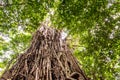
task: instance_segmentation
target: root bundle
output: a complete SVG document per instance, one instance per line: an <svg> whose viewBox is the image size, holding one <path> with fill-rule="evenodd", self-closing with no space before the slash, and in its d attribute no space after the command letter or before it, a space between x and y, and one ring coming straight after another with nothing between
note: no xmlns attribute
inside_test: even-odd
<svg viewBox="0 0 120 80"><path fill-rule="evenodd" d="M61 32L61 31L52 28L44 27L40 27L33 36L30 47L28 48L26 52L20 55L17 59L15 64L8 70L4 72L0 80L87 80L86 76L80 68L78 63L76 59L72 54L72 51L66 43L65 39L62 39Z"/></svg>

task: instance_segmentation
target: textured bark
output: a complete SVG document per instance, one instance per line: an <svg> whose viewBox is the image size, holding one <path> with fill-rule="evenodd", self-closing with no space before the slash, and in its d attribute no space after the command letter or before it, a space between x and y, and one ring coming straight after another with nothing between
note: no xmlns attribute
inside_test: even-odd
<svg viewBox="0 0 120 80"><path fill-rule="evenodd" d="M32 40L31 45L25 53L20 55L17 59L16 63L12 66L9 70L5 71L0 80L35 80L87 80L86 76L80 68L78 64L78 62L74 56L72 55L72 51L66 43L65 38L64 41L61 37L61 31L51 28L41 26L43 27L39 28L33 36Z"/></svg>

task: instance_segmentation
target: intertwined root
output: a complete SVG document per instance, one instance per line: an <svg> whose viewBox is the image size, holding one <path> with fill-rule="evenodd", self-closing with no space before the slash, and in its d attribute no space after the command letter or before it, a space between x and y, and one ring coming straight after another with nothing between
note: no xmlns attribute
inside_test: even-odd
<svg viewBox="0 0 120 80"><path fill-rule="evenodd" d="M17 60L15 64L8 70L3 74L1 79L0 80L8 80L6 79L13 80L87 80L86 77L82 71L79 67L77 60L76 60L72 54L72 52L69 48L65 41L65 38L64 41L61 37L61 31L51 28L46 27L42 27L37 30L32 39L31 45L29 49L23 54L20 55Z"/></svg>

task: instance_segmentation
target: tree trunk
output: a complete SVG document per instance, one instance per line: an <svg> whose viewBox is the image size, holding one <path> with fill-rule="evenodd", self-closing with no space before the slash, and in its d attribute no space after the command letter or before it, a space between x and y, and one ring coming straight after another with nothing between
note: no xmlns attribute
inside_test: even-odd
<svg viewBox="0 0 120 80"><path fill-rule="evenodd" d="M33 36L32 40L31 45L27 51L19 56L17 59L16 63L12 66L9 70L5 71L0 80L8 80L6 79L13 80L88 80L83 72L80 68L76 59L72 54L72 52L68 45L66 43L65 39L62 39L61 35L61 31L51 28L41 26L43 27L39 28Z"/></svg>

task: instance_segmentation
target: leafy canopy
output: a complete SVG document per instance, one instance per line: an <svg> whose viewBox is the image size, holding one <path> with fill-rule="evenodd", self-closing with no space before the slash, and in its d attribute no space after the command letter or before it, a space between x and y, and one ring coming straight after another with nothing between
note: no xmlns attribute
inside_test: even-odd
<svg viewBox="0 0 120 80"><path fill-rule="evenodd" d="M120 1L118 0L1 0L0 5L0 58L0 68L5 68L5 67L7 63L11 58L15 58L18 54L24 52L24 50L28 47L30 42L31 36L34 32L39 26L40 22L44 21L48 16L49 16L53 26L63 29L67 29L69 35L71 35L73 39L71 40L70 45L74 48L73 44L77 45L77 47L75 47L75 55L79 60L85 72L91 79L96 80L111 80L120 79L120 60L119 62L120 56ZM4 56L6 55L11 55L9 56Z"/></svg>

